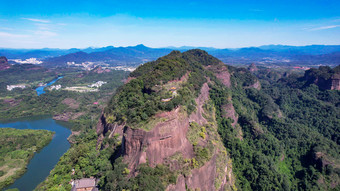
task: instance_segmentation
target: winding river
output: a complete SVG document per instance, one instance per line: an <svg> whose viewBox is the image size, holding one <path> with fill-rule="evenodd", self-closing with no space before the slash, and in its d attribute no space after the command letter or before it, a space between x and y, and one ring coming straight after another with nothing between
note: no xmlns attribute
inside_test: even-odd
<svg viewBox="0 0 340 191"><path fill-rule="evenodd" d="M28 164L26 173L14 182L14 183L5 189L13 188L17 188L21 191L31 191L46 178L57 163L62 155L69 149L70 145L67 139L70 135L71 131L61 124L49 117L38 117L32 118L26 118L14 121L15 122L0 123L0 128L6 127L10 127L18 129L42 129L56 132L51 142L46 146L39 152L37 152Z"/></svg>
<svg viewBox="0 0 340 191"><path fill-rule="evenodd" d="M63 77L61 76L57 78L43 86L38 86L40 87L36 88L36 91L38 96L47 92L44 91L44 88L53 84L57 81Z"/></svg>

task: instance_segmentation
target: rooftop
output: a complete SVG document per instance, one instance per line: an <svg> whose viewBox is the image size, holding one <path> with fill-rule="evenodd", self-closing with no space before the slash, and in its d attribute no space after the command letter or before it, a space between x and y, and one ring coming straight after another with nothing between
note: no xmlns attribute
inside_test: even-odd
<svg viewBox="0 0 340 191"><path fill-rule="evenodd" d="M75 180L72 182L73 186L73 188L77 189L82 188L88 188L92 187L95 188L96 186L96 179L94 178L82 178L84 179Z"/></svg>

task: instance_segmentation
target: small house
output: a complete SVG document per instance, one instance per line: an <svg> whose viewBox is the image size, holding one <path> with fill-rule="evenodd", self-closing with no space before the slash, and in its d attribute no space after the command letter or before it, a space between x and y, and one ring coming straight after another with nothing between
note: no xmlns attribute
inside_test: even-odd
<svg viewBox="0 0 340 191"><path fill-rule="evenodd" d="M85 178L81 179L72 181L72 187L71 191L98 191L97 184L97 180L94 178Z"/></svg>

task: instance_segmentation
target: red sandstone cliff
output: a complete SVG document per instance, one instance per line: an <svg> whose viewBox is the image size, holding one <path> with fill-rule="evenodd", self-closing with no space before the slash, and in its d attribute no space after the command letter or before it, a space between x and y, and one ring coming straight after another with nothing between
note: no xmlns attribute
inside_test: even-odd
<svg viewBox="0 0 340 191"><path fill-rule="evenodd" d="M336 74L335 74L331 77L330 88L332 90L340 90L340 74L338 73Z"/></svg>
<svg viewBox="0 0 340 191"><path fill-rule="evenodd" d="M202 87L200 95L195 99L197 106L196 111L188 116L181 106L180 106L169 112L158 113L150 124L154 124L151 130L135 129L127 126L108 124L103 114L97 127L97 133L102 135L109 132L121 134L123 138L122 149L122 153L125 161L131 171L130 176L134 176L138 173L137 168L140 164L147 163L152 167L158 164L164 164L169 166L170 170L176 172L180 172L186 168L188 172L184 173L179 173L176 184L168 186L167 190L184 190L189 189L212 190L221 190L228 188L234 187L234 178L232 172L231 160L228 156L226 151L218 135L216 122L214 121L214 114L205 113L203 106L209 101L209 87L207 82ZM188 132L190 127L190 123L196 123L199 125L206 125L210 124L206 138L200 140L198 144L201 146L206 146L210 145L211 158L201 166L191 167L191 162L186 162L195 159L194 145L188 139ZM203 116L210 115L209 120L213 119L213 121L209 121Z"/></svg>
<svg viewBox="0 0 340 191"><path fill-rule="evenodd" d="M8 62L7 58L2 56L1 58L0 56L0 71L5 70L10 68L10 64L8 64Z"/></svg>

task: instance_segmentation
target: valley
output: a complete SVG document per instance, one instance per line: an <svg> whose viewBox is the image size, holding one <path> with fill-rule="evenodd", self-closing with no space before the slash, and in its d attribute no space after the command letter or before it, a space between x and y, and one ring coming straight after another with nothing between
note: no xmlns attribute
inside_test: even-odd
<svg viewBox="0 0 340 191"><path fill-rule="evenodd" d="M156 60L142 64L131 72L99 67L88 70L73 67L63 67L47 68L42 65L10 64L1 72L1 85L0 119L4 121L27 116L48 115L59 121L68 121L72 134L68 139L71 144L70 148L60 159L47 178L35 188L36 190L71 189L70 181L94 177L98 179L98 188L102 190L156 190L185 190L189 189L218 190L336 190L340 185L339 126L339 109L340 93L339 66L335 67L322 66L318 68L309 69L309 65L298 68L288 66L260 64L256 62L249 64L227 65L203 50L196 49L183 52L173 51L169 54ZM8 90L5 85L11 84L14 78L20 78L15 82L26 86ZM46 92L37 96L36 88L58 78L58 80L41 90Z"/></svg>
<svg viewBox="0 0 340 191"><path fill-rule="evenodd" d="M14 1L1 1L0 22L0 189L6 191L340 191L340 0L314 1L270 1L266 0L224 1L219 0L207 1L169 0L127 1L61 0L57 1L37 0L18 0Z"/></svg>

